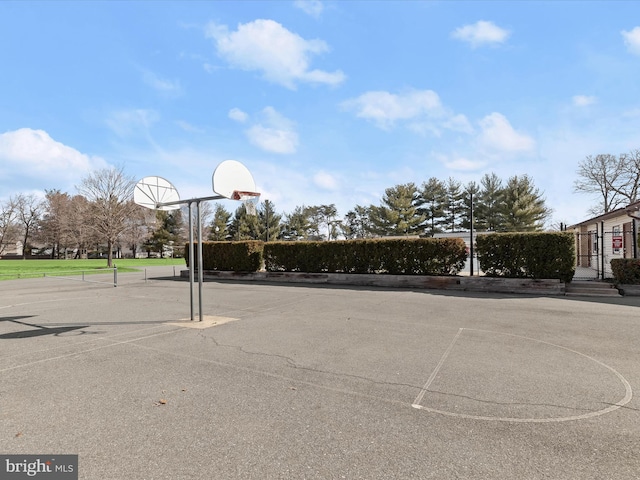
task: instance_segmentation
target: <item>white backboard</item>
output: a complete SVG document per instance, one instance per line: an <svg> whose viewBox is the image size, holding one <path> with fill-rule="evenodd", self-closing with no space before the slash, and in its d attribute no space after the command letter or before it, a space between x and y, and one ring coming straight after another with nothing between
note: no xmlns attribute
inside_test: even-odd
<svg viewBox="0 0 640 480"><path fill-rule="evenodd" d="M171 202L179 201L180 199L177 189L167 180L161 177L155 176L150 176L142 178L136 185L134 191L134 202L139 205L148 208L156 210L175 210L180 208L180 205L159 206L159 204Z"/></svg>
<svg viewBox="0 0 640 480"><path fill-rule="evenodd" d="M256 188L255 182L251 173L243 164L235 160L226 160L219 164L215 170L212 177L212 183L213 191L217 194L225 197L231 199L236 191L251 192L255 192Z"/></svg>

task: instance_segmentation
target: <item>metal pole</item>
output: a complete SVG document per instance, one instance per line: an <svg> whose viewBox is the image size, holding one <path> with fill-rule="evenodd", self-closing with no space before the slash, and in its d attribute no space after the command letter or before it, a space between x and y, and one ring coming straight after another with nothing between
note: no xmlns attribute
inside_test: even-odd
<svg viewBox="0 0 640 480"><path fill-rule="evenodd" d="M202 295L203 275L203 258L202 235L202 221L201 214L200 201L196 201L197 211L197 225L198 247L198 278L199 316L199 321L203 321Z"/></svg>
<svg viewBox="0 0 640 480"><path fill-rule="evenodd" d="M117 273L117 267L115 263L114 266L114 287L117 287L118 280Z"/></svg>
<svg viewBox="0 0 640 480"><path fill-rule="evenodd" d="M600 227L601 233L600 249L601 255L601 279L604 280L605 278L605 250L604 227L604 221L601 221L601 229Z"/></svg>
<svg viewBox="0 0 640 480"><path fill-rule="evenodd" d="M192 322L194 319L194 262L194 254L193 225L193 210L192 205L193 201L188 203L189 211L189 270L190 292L190 318Z"/></svg>
<svg viewBox="0 0 640 480"><path fill-rule="evenodd" d="M471 201L470 208L470 276L474 276L474 241L473 236L474 222L473 213L474 215L473 208L473 194L474 193L470 192L470 203Z"/></svg>

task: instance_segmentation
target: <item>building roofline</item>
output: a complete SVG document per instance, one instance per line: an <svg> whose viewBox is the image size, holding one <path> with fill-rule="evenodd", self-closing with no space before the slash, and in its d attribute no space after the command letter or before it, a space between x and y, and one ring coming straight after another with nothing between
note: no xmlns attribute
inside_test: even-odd
<svg viewBox="0 0 640 480"><path fill-rule="evenodd" d="M636 218L640 218L640 201L636 201L626 206L589 219L567 227L567 229L571 229L601 221L610 220L608 219L614 218L623 214L627 215L631 219ZM633 217L627 213L630 211L634 211L638 211L638 217Z"/></svg>

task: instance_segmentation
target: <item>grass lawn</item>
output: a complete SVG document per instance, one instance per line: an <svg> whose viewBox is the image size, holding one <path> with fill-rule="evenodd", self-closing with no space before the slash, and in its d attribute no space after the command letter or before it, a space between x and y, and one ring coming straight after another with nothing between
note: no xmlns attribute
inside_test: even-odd
<svg viewBox="0 0 640 480"><path fill-rule="evenodd" d="M106 259L40 260L0 260L0 280L24 278L42 277L45 273L58 276L78 274L83 271L87 273L105 273L107 263ZM120 272L129 272L150 266L158 266L173 265L186 266L185 259L181 258L171 258L159 259L151 258L149 259L114 259L114 263Z"/></svg>

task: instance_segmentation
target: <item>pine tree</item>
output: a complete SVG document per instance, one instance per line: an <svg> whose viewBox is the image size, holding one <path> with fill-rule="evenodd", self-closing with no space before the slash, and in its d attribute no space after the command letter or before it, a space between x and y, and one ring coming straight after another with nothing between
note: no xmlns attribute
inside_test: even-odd
<svg viewBox="0 0 640 480"><path fill-rule="evenodd" d="M256 237L261 240L268 241L273 241L279 237L281 230L280 221L282 216L276 213L274 205L270 200L265 200L261 205L257 213L257 220L256 224L257 228Z"/></svg>
<svg viewBox="0 0 640 480"><path fill-rule="evenodd" d="M386 189L380 206L370 206L370 218L374 232L379 235L409 235L418 233L420 229L420 225L424 222L424 216L418 213L419 195L417 187L412 183L407 183Z"/></svg>
<svg viewBox="0 0 640 480"><path fill-rule="evenodd" d="M478 200L478 196L480 189L477 183L471 181L465 187L463 193L463 206L460 218L461 218L460 225L463 230L471 230L471 205L473 200L474 220L474 230L477 229L475 222L475 211Z"/></svg>
<svg viewBox="0 0 640 480"><path fill-rule="evenodd" d="M293 212L285 216L285 218L281 233L281 237L285 239L296 240L307 239L309 236L311 227L307 210L305 206L297 206Z"/></svg>
<svg viewBox="0 0 640 480"><path fill-rule="evenodd" d="M181 210L165 211L160 210L156 212L156 223L158 226L153 232L147 243L147 247L152 251L159 252L162 259L166 250L180 240L180 233L182 225Z"/></svg>
<svg viewBox="0 0 640 480"><path fill-rule="evenodd" d="M425 217L425 221L424 225L426 233L431 235L442 232L442 224L444 215L444 211L446 203L446 187L443 182L432 176L427 182L423 183L419 203L418 213Z"/></svg>
<svg viewBox="0 0 640 480"><path fill-rule="evenodd" d="M481 182L481 188L474 206L475 220L475 225L477 230L492 231L498 231L502 230L504 221L502 208L504 191L502 185L502 180L494 173L483 175Z"/></svg>
<svg viewBox="0 0 640 480"><path fill-rule="evenodd" d="M223 241L227 239L230 234L229 231L229 225L232 214L224 208L222 204L217 204L215 208L213 220L210 229L209 240L218 241Z"/></svg>
<svg viewBox="0 0 640 480"><path fill-rule="evenodd" d="M450 176L446 184L446 202L444 210L444 218L443 225L446 231L455 232L459 230L461 226L461 217L464 206L463 201L463 195L461 183Z"/></svg>
<svg viewBox="0 0 640 480"><path fill-rule="evenodd" d="M229 226L229 234L232 240L238 241L245 240L254 240L258 239L257 215L248 215L245 205L241 205L236 210Z"/></svg>
<svg viewBox="0 0 640 480"><path fill-rule="evenodd" d="M358 205L347 213L341 226L342 232L346 239L367 238L371 236L372 228L370 217L370 208Z"/></svg>
<svg viewBox="0 0 640 480"><path fill-rule="evenodd" d="M533 181L527 174L520 177L516 175L509 179L504 189L503 200L503 213L504 219L503 230L513 232L537 231L543 229L544 221L551 215L551 210L546 207L544 198L537 188L535 188Z"/></svg>

